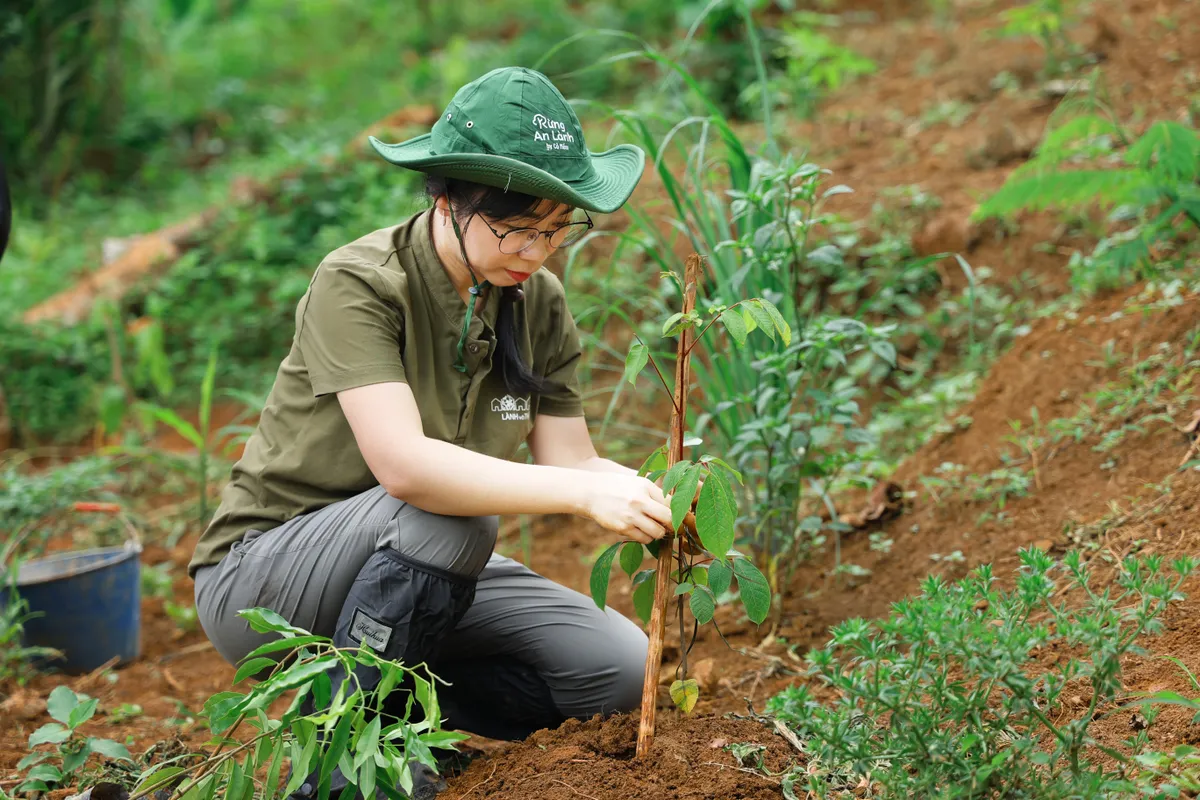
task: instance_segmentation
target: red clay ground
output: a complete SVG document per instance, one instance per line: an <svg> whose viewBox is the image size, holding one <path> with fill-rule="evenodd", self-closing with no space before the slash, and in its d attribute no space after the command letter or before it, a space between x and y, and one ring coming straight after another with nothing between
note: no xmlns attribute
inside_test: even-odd
<svg viewBox="0 0 1200 800"><path fill-rule="evenodd" d="M829 626L853 616L879 616L933 570L957 577L976 564L992 562L1001 574L1016 564L1015 548L1032 544L1061 552L1074 529L1096 539L1100 552L1194 553L1200 483L1194 473L1178 476L1168 502L1153 488L1174 472L1188 448L1188 439L1162 422L1130 435L1111 453L1095 452L1096 438L1038 448L1037 483L1028 496L1009 500L999 520L992 505L949 495L938 502L918 481L946 462L962 464L968 474L984 474L1002 465L1001 455L1029 459L1006 440L1016 419L1028 430L1033 407L1042 421L1072 416L1089 395L1164 342L1179 346L1200 321L1196 295L1175 307L1141 313L1126 306L1137 288L1092 302L1072 319L1043 319L995 364L964 413L971 426L935 439L905 461L894 478L913 494L909 511L880 529L896 543L888 554L870 549L866 530L846 538L842 559L871 569L870 577L857 582L831 578L832 559L823 557L801 568L792 585L778 633L800 652L824 639ZM1052 218L1028 218L1008 237L973 231L965 219L979 196L996 187L1027 154L1055 105L1051 99L1016 98L990 89L991 77L1006 69L1025 85L1036 84L1037 48L982 38L983 29L995 26L995 8L965 10L968 20L947 34L929 19L909 19L849 28L845 39L880 62L881 71L830 100L817 120L787 131L790 145L810 144L812 157L857 191L837 207L851 217L865 215L884 187L917 183L945 204L917 240L922 251L959 250L1004 281L1027 272L1036 276L1035 298L1045 300L1065 290L1067 248L1076 245ZM697 711L685 718L672 708L661 686L658 741L649 761L632 761L633 718L571 723L518 744L480 743L489 754L452 782L447 799L476 798L752 798L781 796L777 780L740 770L724 744L754 741L768 746L766 762L776 773L799 755L780 737L757 722L721 718L762 704L800 668L783 646L727 608L717 615L727 639L748 654L731 651L712 631L703 632L689 659L704 689ZM134 753L173 736L198 747L205 732L188 718L211 694L228 688L233 673L197 631L181 635L156 598L143 601L143 656L113 673L66 680L73 688L99 697L105 713L126 702L142 705L143 715L114 725L103 712L86 727L90 735L131 740ZM1109 2L1080 28L1081 36L1103 55L1104 79L1120 117L1176 118L1186 109L1190 78L1184 64L1158 54L1200 52L1200 32L1187 2ZM532 567L586 593L590 558L606 535L571 518L544 518L535 525ZM62 678L39 675L28 687L0 686L0 788L24 752L28 734L45 722L44 697ZM1197 595L1166 615L1166 634L1152 642L1151 651L1179 656L1191 670L1200 670L1200 600ZM1177 667L1155 659L1131 658L1127 664L1126 689L1190 691ZM171 552L151 545L144 554L146 564L173 563L176 601L190 604L192 587L183 571L196 537L192 531ZM974 108L962 126L914 124L912 120L946 99L969 102ZM1165 713L1151 735L1157 745L1200 740L1186 713ZM1197 404L1194 376L1168 393L1169 413L1189 418ZM1114 717L1098 724L1103 740L1113 745L1128 737L1127 721ZM614 607L631 615L628 580L614 576L609 597ZM511 527L502 547L519 558L517 531ZM930 555L963 552L963 563L933 562ZM883 6L888 17L911 9ZM1118 358L1104 359L1109 341Z"/></svg>

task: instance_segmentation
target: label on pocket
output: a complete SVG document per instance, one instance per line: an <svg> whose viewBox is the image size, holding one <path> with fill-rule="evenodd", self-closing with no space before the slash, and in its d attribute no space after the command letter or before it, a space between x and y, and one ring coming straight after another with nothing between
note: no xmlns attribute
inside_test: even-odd
<svg viewBox="0 0 1200 800"><path fill-rule="evenodd" d="M387 646L392 632L391 627L369 616L360 608L356 608L353 615L349 632L349 638L356 643L360 644L365 641L376 653L383 653Z"/></svg>

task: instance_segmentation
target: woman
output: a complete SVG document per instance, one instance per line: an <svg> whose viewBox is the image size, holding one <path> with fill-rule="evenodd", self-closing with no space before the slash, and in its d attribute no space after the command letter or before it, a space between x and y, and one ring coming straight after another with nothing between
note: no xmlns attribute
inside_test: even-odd
<svg viewBox="0 0 1200 800"><path fill-rule="evenodd" d="M647 638L633 622L493 551L500 514L575 514L592 519L619 537L650 543L671 525L667 502L658 486L596 453L588 434L575 372L582 348L559 281L541 266L551 253L576 241L593 225L587 211L610 213L627 201L643 171L644 153L630 145L590 154L574 111L543 74L507 67L490 73L460 89L430 133L398 145L370 142L391 163L426 173L431 209L338 249L322 261L296 311L296 334L262 414L190 564L201 625L220 653L233 664L264 641L236 613L260 605L345 647L365 641L388 658L422 664L453 684L439 693L446 725L494 738L518 739L565 719L633 709L640 699ZM536 464L510 462L522 442L526 442ZM379 676L362 675L368 691Z"/></svg>

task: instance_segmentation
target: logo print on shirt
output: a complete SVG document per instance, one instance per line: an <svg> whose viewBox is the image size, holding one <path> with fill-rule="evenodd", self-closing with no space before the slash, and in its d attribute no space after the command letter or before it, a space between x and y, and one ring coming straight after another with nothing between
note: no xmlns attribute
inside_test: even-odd
<svg viewBox="0 0 1200 800"><path fill-rule="evenodd" d="M530 401L528 397L516 399L509 394L501 398L492 399L491 410L501 415L501 419L505 421L527 421L530 417Z"/></svg>
<svg viewBox="0 0 1200 800"><path fill-rule="evenodd" d="M576 138L568 132L564 123L549 118L539 112L533 117L532 121L534 128L534 141L544 143L547 150L570 150L569 145L574 144Z"/></svg>

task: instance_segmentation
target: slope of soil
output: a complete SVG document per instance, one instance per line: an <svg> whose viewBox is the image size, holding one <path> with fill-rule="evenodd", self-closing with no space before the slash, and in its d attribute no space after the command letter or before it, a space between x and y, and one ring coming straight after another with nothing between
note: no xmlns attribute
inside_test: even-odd
<svg viewBox="0 0 1200 800"><path fill-rule="evenodd" d="M853 616L878 616L934 570L956 577L978 563L992 562L1001 574L1016 563L1015 548L1033 544L1058 551L1080 540L1100 553L1193 553L1200 499L1195 474L1180 475L1167 495L1159 485L1178 468L1189 441L1162 421L1132 432L1111 452L1096 452L1095 437L1037 448L1038 462L1009 440L1014 419L1028 433L1034 407L1041 422L1073 416L1091 393L1164 343L1179 344L1200 320L1194 294L1178 305L1138 311L1137 288L1095 301L1071 316L1043 319L996 364L962 414L972 422L931 441L900 468L895 479L912 493L908 511L879 530L895 543L889 553L871 549L866 531L846 537L841 558L872 571L866 580L833 578L831 556L802 567L792 587L779 633L786 647L728 608L717 615L728 645L712 630L703 630L688 659L703 688L700 705L689 718L675 711L665 693L680 647L669 641L661 690L658 738L650 760L632 761L633 716L570 723L521 743L472 745L490 754L450 783L449 798L752 798L780 796L778 780L739 766L724 745L747 742L765 745L765 766L777 774L798 756L787 742L756 721L723 717L755 707L798 675L804 648L824 640L829 626ZM1047 217L1028 217L1016 231L976 230L965 222L978 197L995 188L1027 156L1058 100L1039 89L1037 49L1027 44L986 39L981 33L997 24L993 8L976 10L949 34L927 19L847 28L846 41L879 61L881 71L830 101L817 121L790 129L784 137L857 191L837 201L840 214L865 217L884 188L915 183L943 200L943 208L917 239L924 252L961 250L1003 282L1028 272L1037 278L1036 298L1045 300L1063 291L1072 232ZM207 739L192 715L211 694L228 688L234 674L196 630L181 634L156 598L143 603L143 656L132 665L75 679L41 674L26 687L0 686L0 788L6 788L30 733L48 721L43 698L60 682L100 698L102 712L84 728L91 735L128 741L135 754L175 736L194 748ZM1123 119L1138 109L1148 118L1177 118L1185 109L1190 76L1184 62L1147 54L1200 52L1200 37L1189 2L1105 2L1077 33L1101 61L1112 104ZM533 568L585 593L591 558L608 537L595 526L552 516L534 524ZM949 461L978 476L1007 463L1034 473L1029 494L1008 499L1003 508L953 492L933 496L919 480ZM1192 670L1200 669L1199 597L1170 612L1151 652L1176 655ZM1159 659L1138 657L1127 663L1127 689L1191 691L1177 667ZM147 547L144 562L173 564L176 602L191 603L192 585L183 573L196 533L171 550ZM1151 733L1156 744L1200 740L1187 713L1171 711ZM948 100L970 105L971 112L959 126L933 120L932 110ZM1128 720L1116 714L1097 723L1103 739L1113 745L1129 735ZM614 576L609 598L616 609L632 615L628 580ZM142 715L116 723L107 714L124 703L141 705ZM1195 383L1174 388L1171 413L1191 414L1179 397L1195 394ZM1019 93L993 89L993 78L1003 70L1016 77ZM519 557L517 531L510 526L501 547ZM963 561L931 560L961 550ZM947 284L961 285L962 277L947 273Z"/></svg>

